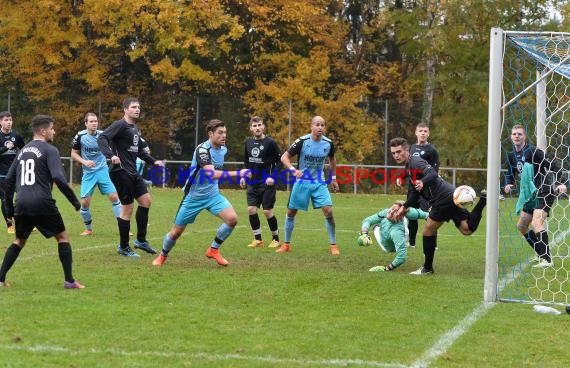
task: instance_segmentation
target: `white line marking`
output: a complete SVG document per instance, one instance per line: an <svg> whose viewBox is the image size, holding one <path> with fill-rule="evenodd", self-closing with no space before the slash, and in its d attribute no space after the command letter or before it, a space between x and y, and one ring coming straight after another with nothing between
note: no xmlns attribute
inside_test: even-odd
<svg viewBox="0 0 570 368"><path fill-rule="evenodd" d="M34 353L59 353L72 355L85 354L107 355L109 354L128 357L130 356L141 357L148 356L170 358L197 359L224 361L240 360L247 361L267 362L273 364L281 364L285 366L294 364L308 366L359 366L389 368L403 368L407 365L396 363L387 363L354 359L332 359L320 360L290 359L278 358L270 356L249 356L237 354L211 354L203 352L193 353L168 352L152 351L127 351L116 349L98 349L94 348L86 350L76 350L58 346L42 345L23 346L15 345L0 345L0 350L11 350L26 351Z"/></svg>

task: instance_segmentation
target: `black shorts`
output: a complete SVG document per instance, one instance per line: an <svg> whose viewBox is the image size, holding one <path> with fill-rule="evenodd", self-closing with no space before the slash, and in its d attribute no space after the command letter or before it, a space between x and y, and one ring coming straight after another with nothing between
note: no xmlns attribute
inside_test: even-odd
<svg viewBox="0 0 570 368"><path fill-rule="evenodd" d="M528 203L523 207L522 211L530 215L534 214L533 213L534 209L540 209L544 211L549 215L551 209L553 204L557 197L556 195L550 191L546 192L540 193L539 192L533 205Z"/></svg>
<svg viewBox="0 0 570 368"><path fill-rule="evenodd" d="M461 221L468 219L469 213L466 209L458 208L451 200L450 204L442 206L433 206L429 212L429 218L435 221L440 222L447 222L452 219L456 227L460 227Z"/></svg>
<svg viewBox="0 0 570 368"><path fill-rule="evenodd" d="M7 184L6 181L6 177L0 177L0 197L3 201L5 198L5 189Z"/></svg>
<svg viewBox="0 0 570 368"><path fill-rule="evenodd" d="M135 199L149 192L142 177L138 175L132 175L123 170L118 171L113 171L109 172L111 180L115 186L121 203L127 205L133 203Z"/></svg>
<svg viewBox="0 0 570 368"><path fill-rule="evenodd" d="M266 184L257 184L253 185L249 184L247 186L247 202L248 206L255 206L259 208L262 204L264 210L268 210L273 209L276 201L276 185L267 186Z"/></svg>
<svg viewBox="0 0 570 368"><path fill-rule="evenodd" d="M65 226L59 210L56 214L46 215L36 215L32 216L28 215L14 215L15 225L15 234L18 239L27 239L35 226L46 239L65 231Z"/></svg>

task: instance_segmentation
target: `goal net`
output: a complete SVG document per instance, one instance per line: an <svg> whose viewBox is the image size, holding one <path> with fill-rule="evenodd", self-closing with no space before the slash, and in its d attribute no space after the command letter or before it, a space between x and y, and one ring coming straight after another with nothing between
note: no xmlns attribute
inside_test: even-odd
<svg viewBox="0 0 570 368"><path fill-rule="evenodd" d="M545 223L552 263L548 265L536 263L538 246L533 247L518 228L517 202L525 197L525 190L521 190L521 159L516 168L515 189L507 195L503 191L508 168L514 166L509 163L508 156L514 149L511 133L514 126L521 125L526 129L527 143L535 146L543 151L547 159L560 169L551 168L547 173L544 183L553 189L562 182L567 184L567 172L570 167L570 33L511 32L495 28L491 32L489 105L488 170L487 188L493 188L489 192L487 224L487 258L485 281L485 301L495 300L550 304L570 304L570 209L568 195L556 194L549 216ZM534 231L531 223L529 231Z"/></svg>

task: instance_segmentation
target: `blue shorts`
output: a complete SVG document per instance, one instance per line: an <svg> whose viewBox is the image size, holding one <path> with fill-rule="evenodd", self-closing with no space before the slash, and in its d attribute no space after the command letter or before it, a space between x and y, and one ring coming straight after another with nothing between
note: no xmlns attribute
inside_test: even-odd
<svg viewBox="0 0 570 368"><path fill-rule="evenodd" d="M108 195L116 192L116 188L110 178L109 173L107 167L97 170L93 172L84 172L82 177L80 195L81 198L91 197L96 187L98 187L101 194Z"/></svg>
<svg viewBox="0 0 570 368"><path fill-rule="evenodd" d="M287 207L291 209L308 211L309 200L311 199L314 209L321 208L325 206L332 206L332 200L327 185L320 183L300 183L298 182L294 184L290 194Z"/></svg>
<svg viewBox="0 0 570 368"><path fill-rule="evenodd" d="M200 198L192 198L188 195L185 196L180 205L176 215L174 223L178 226L183 226L194 223L195 219L202 210L207 210L216 217L221 211L227 208L232 208L232 206L228 200L224 196L218 193L210 197Z"/></svg>

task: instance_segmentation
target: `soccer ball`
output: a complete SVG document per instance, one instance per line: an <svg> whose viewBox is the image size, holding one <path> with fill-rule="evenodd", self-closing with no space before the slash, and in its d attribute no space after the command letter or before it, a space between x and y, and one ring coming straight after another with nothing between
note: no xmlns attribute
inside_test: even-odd
<svg viewBox="0 0 570 368"><path fill-rule="evenodd" d="M460 208L466 208L472 206L477 196L475 191L472 187L465 185L461 185L454 190L453 196L454 204Z"/></svg>
<svg viewBox="0 0 570 368"><path fill-rule="evenodd" d="M370 246L372 243L372 241L368 234L362 234L358 237L357 242L359 246Z"/></svg>

